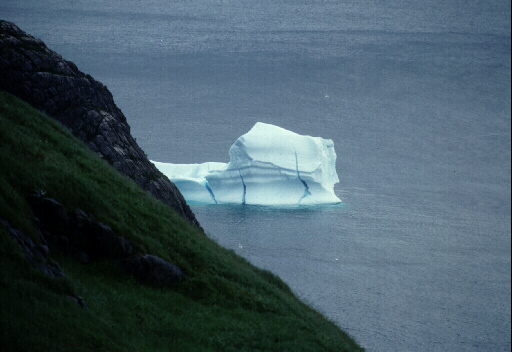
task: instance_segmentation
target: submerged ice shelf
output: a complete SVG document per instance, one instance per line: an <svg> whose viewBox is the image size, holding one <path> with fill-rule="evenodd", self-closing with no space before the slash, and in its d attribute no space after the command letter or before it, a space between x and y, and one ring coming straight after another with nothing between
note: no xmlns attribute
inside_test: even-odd
<svg viewBox="0 0 512 352"><path fill-rule="evenodd" d="M341 202L334 192L333 187L339 180L335 169L336 157L332 140L318 137L303 136L276 126L258 122L251 130L236 140L229 150L230 163L209 162L198 164L172 164L152 161L158 169L176 185L188 202L208 204L243 204L284 206L299 205L335 204Z"/></svg>

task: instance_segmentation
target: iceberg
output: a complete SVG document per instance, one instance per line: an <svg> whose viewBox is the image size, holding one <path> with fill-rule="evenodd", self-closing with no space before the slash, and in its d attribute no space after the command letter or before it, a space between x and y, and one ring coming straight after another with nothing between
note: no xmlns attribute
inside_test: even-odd
<svg viewBox="0 0 512 352"><path fill-rule="evenodd" d="M329 139L300 135L277 126L258 122L251 130L236 140L229 150L230 163L210 162L199 164L174 164L152 161L159 170L175 184L188 202L206 204L243 204L277 206L333 204L342 202L334 193L334 185L339 182L335 167L336 157L333 141Z"/></svg>

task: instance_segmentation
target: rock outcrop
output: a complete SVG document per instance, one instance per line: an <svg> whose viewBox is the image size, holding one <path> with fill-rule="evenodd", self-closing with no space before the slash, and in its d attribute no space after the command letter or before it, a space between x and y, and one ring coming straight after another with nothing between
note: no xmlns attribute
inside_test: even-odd
<svg viewBox="0 0 512 352"><path fill-rule="evenodd" d="M92 219L86 213L79 209L76 209L72 212L64 208L59 202L52 198L42 196L36 192L29 195L29 200L36 217L34 221L40 232L41 237L83 263L87 263L91 259L110 259L115 260L129 258L133 253L133 249L131 243L123 237L116 235L108 225Z"/></svg>
<svg viewBox="0 0 512 352"><path fill-rule="evenodd" d="M61 278L65 277L59 265L49 257L49 249L43 236L40 236L41 243L37 244L28 236L19 230L11 227L8 221L0 219L0 226L3 226L12 239L19 245L27 260L33 267L51 277L52 278ZM81 296L71 294L66 296L82 308L87 310L88 307L85 301Z"/></svg>
<svg viewBox="0 0 512 352"><path fill-rule="evenodd" d="M130 133L130 128L124 115L114 102L112 95L104 85L78 70L75 64L65 60L58 54L48 49L42 41L31 36L21 30L13 23L0 20L0 88L17 96L62 123L75 135L119 171L130 178L141 187L166 204L170 206L179 214L187 218L194 224L199 226L195 216L174 184L151 163Z"/></svg>
<svg viewBox="0 0 512 352"><path fill-rule="evenodd" d="M116 235L109 226L93 219L79 208L72 211L67 210L56 200L38 192L33 192L29 197L30 204L36 217L34 221L42 243L49 243L52 247L56 247L73 258L85 264L94 259L110 260L121 264L127 273L143 283L159 287L165 287L181 282L183 278L183 274L180 268L162 258L149 254L136 254L130 242L123 237ZM29 260L41 270L54 277L58 276L51 271L52 267L46 264L46 258L49 251L47 245L35 245L29 238L18 231L9 228L11 234L25 251ZM79 300L75 297L75 301L82 306Z"/></svg>
<svg viewBox="0 0 512 352"><path fill-rule="evenodd" d="M49 260L48 256L49 250L47 246L44 242L37 244L29 237L19 230L12 228L7 221L0 219L0 225L3 225L8 233L16 242L21 248L29 262L36 268L53 278L63 277L64 275L61 270L61 268L56 263Z"/></svg>

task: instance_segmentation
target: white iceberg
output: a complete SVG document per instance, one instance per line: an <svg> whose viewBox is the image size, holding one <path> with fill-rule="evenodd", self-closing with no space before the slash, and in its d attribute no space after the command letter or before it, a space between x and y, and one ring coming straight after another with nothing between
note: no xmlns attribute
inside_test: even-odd
<svg viewBox="0 0 512 352"><path fill-rule="evenodd" d="M303 136L276 126L257 122L249 132L238 138L229 151L230 163L209 162L198 164L172 164L152 161L159 170L175 184L188 202L208 204L244 204L281 206L300 205L334 204L342 202L334 193L334 184L339 182L335 167L336 157L333 140L317 137Z"/></svg>

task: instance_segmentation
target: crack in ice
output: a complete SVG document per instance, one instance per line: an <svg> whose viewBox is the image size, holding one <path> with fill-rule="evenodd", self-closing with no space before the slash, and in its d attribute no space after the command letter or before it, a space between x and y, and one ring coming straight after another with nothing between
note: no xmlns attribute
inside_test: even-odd
<svg viewBox="0 0 512 352"><path fill-rule="evenodd" d="M307 183L300 177L300 174L298 166L298 159L296 150L295 149L296 168L297 176L298 178L304 186L305 187L304 192L300 199L299 198L298 204L300 204L303 199L309 195L311 195L311 192L309 191L309 187Z"/></svg>
<svg viewBox="0 0 512 352"><path fill-rule="evenodd" d="M213 192L209 186L207 180L204 184L205 188L207 189L210 194L210 195L215 203L215 204L219 204L218 203Z"/></svg>
<svg viewBox="0 0 512 352"><path fill-rule="evenodd" d="M240 169L241 168L237 167L238 169L242 184L243 184L243 188L242 203L244 206L246 203L246 185Z"/></svg>

